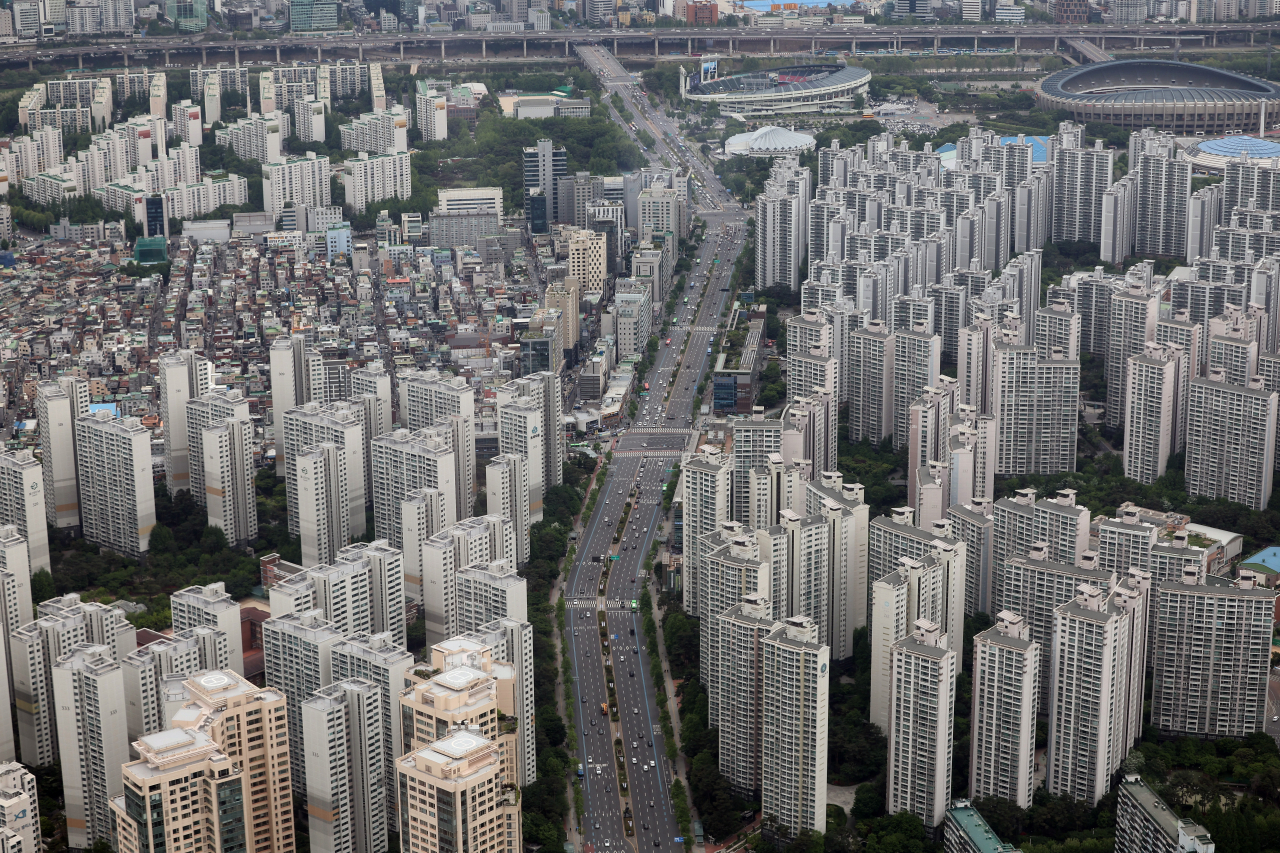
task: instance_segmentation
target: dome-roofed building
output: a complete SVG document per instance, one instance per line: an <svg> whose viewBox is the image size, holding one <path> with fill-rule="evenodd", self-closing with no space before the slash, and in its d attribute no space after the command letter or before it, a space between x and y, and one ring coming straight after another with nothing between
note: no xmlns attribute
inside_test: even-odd
<svg viewBox="0 0 1280 853"><path fill-rule="evenodd" d="M717 104L722 114L736 116L746 119L764 119L791 114L860 114L862 108L853 106L859 96L867 96L871 73L864 68L834 63L787 66L705 80L690 79L684 67L680 65L680 91L684 99Z"/></svg>
<svg viewBox="0 0 1280 853"><path fill-rule="evenodd" d="M766 126L753 131L736 135L727 139L724 145L725 154L729 156L739 155L759 157L771 157L813 150L817 144L813 137L775 126Z"/></svg>
<svg viewBox="0 0 1280 853"><path fill-rule="evenodd" d="M1103 122L1127 129L1151 127L1189 136L1211 136L1259 132L1280 122L1280 84L1223 69L1176 61L1138 59L1089 64L1056 72L1037 84L1037 102L1043 110L1067 110L1077 122Z"/></svg>
<svg viewBox="0 0 1280 853"><path fill-rule="evenodd" d="M1244 155L1252 159L1269 159L1280 158L1280 143L1245 135L1234 135L1221 138L1198 141L1187 147L1187 155L1196 170L1214 173L1221 173L1228 162Z"/></svg>

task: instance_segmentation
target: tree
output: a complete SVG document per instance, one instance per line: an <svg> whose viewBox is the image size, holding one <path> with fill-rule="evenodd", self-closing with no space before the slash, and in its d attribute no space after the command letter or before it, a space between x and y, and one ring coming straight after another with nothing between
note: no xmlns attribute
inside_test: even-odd
<svg viewBox="0 0 1280 853"><path fill-rule="evenodd" d="M31 589L33 605L37 606L42 603L53 598L57 595L52 576L48 571L42 570L33 574L31 578Z"/></svg>

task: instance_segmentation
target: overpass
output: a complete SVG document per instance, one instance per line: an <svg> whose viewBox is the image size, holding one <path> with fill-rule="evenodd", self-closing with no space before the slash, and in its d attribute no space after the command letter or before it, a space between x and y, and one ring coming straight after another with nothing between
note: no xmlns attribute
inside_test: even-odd
<svg viewBox="0 0 1280 853"><path fill-rule="evenodd" d="M27 64L76 58L80 68L88 58L122 56L127 67L131 59L155 65L162 55L167 66L175 54L192 60L197 52L202 63L233 60L239 65L243 54L251 62L282 61L286 51L292 59L315 50L315 58L364 58L367 50L374 55L424 60L477 49L486 57L488 46L519 47L527 57L530 43L569 56L572 45L598 44L610 47L616 56L626 47L628 55L662 55L663 49L693 53L696 47L708 52L795 53L803 50L922 49L1005 47L1020 51L1025 44L1061 52L1062 40L1093 46L1104 55L1110 42L1112 48L1183 47L1216 47L1232 43L1252 43L1259 34L1271 35L1270 24L1212 24L1107 26L1029 25L1018 26L982 25L892 26L836 26L785 28L734 28L726 27L610 30L590 29L496 33L473 31L361 35L358 41L333 35L302 35L260 40L204 41L193 38L104 39L72 47L20 43L0 48L0 64Z"/></svg>
<svg viewBox="0 0 1280 853"><path fill-rule="evenodd" d="M1075 38L1068 38L1064 40L1068 46L1082 57L1085 61L1095 63L1107 62L1111 60L1111 56L1096 45L1083 39Z"/></svg>

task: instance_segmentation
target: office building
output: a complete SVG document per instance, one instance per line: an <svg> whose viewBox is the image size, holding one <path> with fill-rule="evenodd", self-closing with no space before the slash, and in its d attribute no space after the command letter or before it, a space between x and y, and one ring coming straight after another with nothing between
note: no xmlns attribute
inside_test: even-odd
<svg viewBox="0 0 1280 853"><path fill-rule="evenodd" d="M409 155L406 151L391 153L371 154L361 150L357 156L344 162L340 178L346 194L346 204L351 206L357 213L363 213L368 205L392 198L407 199L412 195L411 180L412 169Z"/></svg>
<svg viewBox="0 0 1280 853"><path fill-rule="evenodd" d="M336 467L337 474L328 474L340 483L345 482L347 530L350 537L360 538L365 533L365 479L363 475L368 448L365 434L364 407L344 402L337 402L325 405L314 402L308 402L283 412L283 447L291 533L300 534L301 495L299 489L297 458L303 450L313 445L332 444L334 454L342 459ZM333 512L341 514L344 504L336 503ZM338 536L337 547L345 546L347 539ZM336 490L331 497L337 498Z"/></svg>
<svg viewBox="0 0 1280 853"><path fill-rule="evenodd" d="M26 577L36 572L50 570L51 565L48 539L47 504L45 492L45 471L29 450L0 452L0 527L10 527L26 542ZM18 565L4 566L11 571L16 571Z"/></svg>
<svg viewBox="0 0 1280 853"><path fill-rule="evenodd" d="M515 454L500 454L491 459L486 469L486 485L487 513L511 519L516 535L516 561L520 567L528 562L530 554L530 516L528 474L528 464L526 458Z"/></svg>
<svg viewBox="0 0 1280 853"><path fill-rule="evenodd" d="M1170 737L1241 738L1263 730L1266 724L1270 629L1277 592L1264 586L1254 572L1242 568L1236 582L1203 574L1188 566L1181 577L1156 584L1150 661L1154 674L1150 723Z"/></svg>
<svg viewBox="0 0 1280 853"><path fill-rule="evenodd" d="M827 757L830 648L820 643L817 625L806 617L788 617L760 642L762 715L760 730L761 803L764 814L776 816L778 826L786 826L797 836L803 830L822 832L826 822Z"/></svg>
<svg viewBox="0 0 1280 853"><path fill-rule="evenodd" d="M293 764L288 751L289 720L286 713L286 698L279 690L255 687L238 674L223 669L194 674L182 685L191 698L173 716L171 723L175 728L206 734L234 764L247 773L243 797L245 811L243 844L247 853L265 853L293 849L294 839L293 802L290 787L292 776L303 776L303 763Z"/></svg>
<svg viewBox="0 0 1280 853"><path fill-rule="evenodd" d="M241 612L238 604L226 591L225 583L220 581L201 586L191 586L173 593L170 600L173 628L176 633L199 627L209 627L221 631L227 638L229 645L229 662L204 668L230 669L243 675L243 652L241 634Z"/></svg>
<svg viewBox="0 0 1280 853"><path fill-rule="evenodd" d="M151 433L137 417L116 418L107 410L88 413L75 421L76 452L81 509L81 525L85 539L128 556L139 557L148 550L151 531L156 522L150 446Z"/></svg>
<svg viewBox="0 0 1280 853"><path fill-rule="evenodd" d="M376 685L359 678L342 679L318 690L301 704L310 840L317 853L385 853L387 846L387 797L384 760L386 732L382 694Z"/></svg>
<svg viewBox="0 0 1280 853"><path fill-rule="evenodd" d="M974 641L973 686L973 709L970 721L971 748L969 794L975 797L997 796L1016 803L1021 808L1030 808L1035 784L1036 721L1039 707L1041 651L1038 644L1030 639L1029 626L1022 617L1008 611L1000 611L995 626L976 635Z"/></svg>
<svg viewBox="0 0 1280 853"><path fill-rule="evenodd" d="M230 670L232 659L231 638L223 631L203 625L178 631L172 635L156 640L125 655L120 661L123 673L127 737L131 744L142 736L162 731L168 727L172 714L190 698L182 683L192 675L212 669ZM236 648L240 646L240 638L236 636Z"/></svg>
<svg viewBox="0 0 1280 853"><path fill-rule="evenodd" d="M1207 829L1189 819L1181 818L1154 792L1150 789L1138 774L1126 774L1117 787L1115 838L1115 853L1214 853L1216 846Z"/></svg>
<svg viewBox="0 0 1280 853"><path fill-rule="evenodd" d="M110 800L123 792L120 769L129 759L125 717L119 710L124 707L123 673L110 648L85 642L77 644L51 666L51 679L58 737L68 844L69 848L86 849L97 839L109 839L113 836Z"/></svg>
<svg viewBox="0 0 1280 853"><path fill-rule="evenodd" d="M43 471L46 518L49 524L60 529L80 527L79 483L77 478L74 421L89 412L90 397L87 380L62 376L58 381L45 381L37 384L36 408L41 444L41 462Z"/></svg>
<svg viewBox="0 0 1280 853"><path fill-rule="evenodd" d="M1124 454L1125 476L1145 484L1154 483L1165 471L1168 457L1185 449L1186 408L1192 367L1188 354L1179 345L1148 343L1144 354L1128 357L1127 390L1125 402L1125 439Z"/></svg>
<svg viewBox="0 0 1280 853"><path fill-rule="evenodd" d="M523 148L523 181L526 206L526 210L531 190L538 189L551 208L548 213L551 222L561 222L557 203L557 180L567 175L567 150L563 147L555 147L550 139L539 139L535 146Z"/></svg>
<svg viewBox="0 0 1280 853"><path fill-rule="evenodd" d="M396 761L398 798L407 802L415 797L432 805L438 816L432 817L429 810L401 810L400 838L419 839L418 853L447 853L455 849L488 850L492 853L516 853L523 849L521 815L515 790L504 787L499 777L501 765L498 744L468 726L454 731ZM439 815L453 820L458 834L453 844L437 835ZM477 812L479 802L489 803L491 798L483 820Z"/></svg>
<svg viewBox="0 0 1280 853"><path fill-rule="evenodd" d="M953 715L957 669L956 652L948 648L948 642L939 625L925 618L914 622L912 634L895 642L891 648L892 681L888 727L889 757L886 774L886 808L891 815L907 810L918 816L926 827L936 827L941 824L951 800L953 751Z"/></svg>
<svg viewBox="0 0 1280 853"><path fill-rule="evenodd" d="M263 176L264 200L266 211L274 217L279 217L284 209L291 203L295 206L326 207L331 204L330 185L330 165L328 156L307 152L304 156L286 157L279 162L267 162L263 164Z"/></svg>
<svg viewBox="0 0 1280 853"><path fill-rule="evenodd" d="M213 384L213 363L190 349L158 356L158 371L160 415L164 430L166 484L171 495L175 495L180 490L189 489L189 460L186 409L188 401L209 392Z"/></svg>
<svg viewBox="0 0 1280 853"><path fill-rule="evenodd" d="M257 539L258 525L253 456L253 425L247 418L226 419L203 430L201 443L203 456L202 475L209 524L222 530L231 546L242 546Z"/></svg>
<svg viewBox="0 0 1280 853"><path fill-rule="evenodd" d="M288 764L300 771L292 776L293 792L306 799L305 763L301 709L301 704L318 690L332 683L332 648L345 639L344 633L324 618L323 609L313 609L274 617L261 624L265 671L265 681L268 687L279 691L287 701L288 717Z"/></svg>

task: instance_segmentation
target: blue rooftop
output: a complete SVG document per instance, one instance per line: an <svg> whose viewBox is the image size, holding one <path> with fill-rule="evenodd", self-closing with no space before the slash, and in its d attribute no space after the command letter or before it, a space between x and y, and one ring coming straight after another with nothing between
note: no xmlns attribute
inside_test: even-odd
<svg viewBox="0 0 1280 853"><path fill-rule="evenodd" d="M954 143L947 143L934 150L934 153L940 154L955 151L956 147Z"/></svg>
<svg viewBox="0 0 1280 853"><path fill-rule="evenodd" d="M1048 137L1044 136L1026 136L1023 141L1032 144L1033 162L1038 163L1043 163L1047 162L1047 147ZM1019 142L1017 136L1001 137L1000 144L1005 145Z"/></svg>
<svg viewBox="0 0 1280 853"><path fill-rule="evenodd" d="M1003 843L976 810L969 806L953 807L947 811L947 816L963 834L968 843L968 849L984 853L1017 853L1012 844Z"/></svg>
<svg viewBox="0 0 1280 853"><path fill-rule="evenodd" d="M1231 158L1233 158L1246 151L1251 158L1268 158L1280 156L1280 143L1274 142L1245 135L1235 135L1217 139L1205 140L1197 143L1197 147L1206 153Z"/></svg>
<svg viewBox="0 0 1280 853"><path fill-rule="evenodd" d="M1244 560L1243 563L1259 565L1274 573L1280 573L1280 546L1271 546Z"/></svg>

